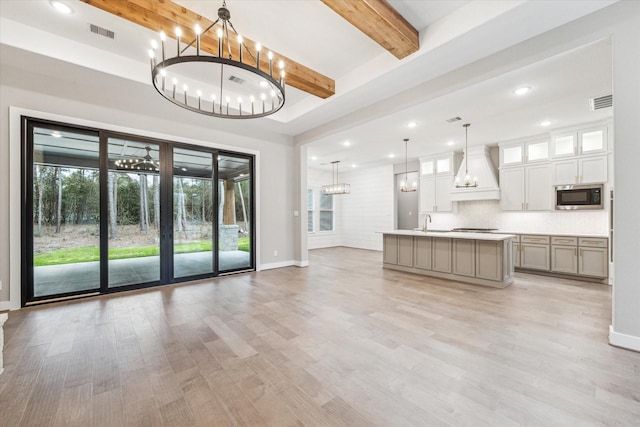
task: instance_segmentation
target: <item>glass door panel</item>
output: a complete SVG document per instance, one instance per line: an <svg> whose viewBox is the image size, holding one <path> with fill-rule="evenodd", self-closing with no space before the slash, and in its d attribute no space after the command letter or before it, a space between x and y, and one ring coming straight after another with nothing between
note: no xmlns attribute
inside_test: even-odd
<svg viewBox="0 0 640 427"><path fill-rule="evenodd" d="M221 153L218 157L218 264L220 272L248 269L253 267L252 254L253 242L251 241L252 235L253 212L252 191L253 187L252 180L252 164L250 158L231 154Z"/></svg>
<svg viewBox="0 0 640 427"><path fill-rule="evenodd" d="M214 237L213 180L214 176L213 153L175 147L173 152L173 269L175 278L210 274L214 273L214 254L213 245Z"/></svg>
<svg viewBox="0 0 640 427"><path fill-rule="evenodd" d="M107 188L108 222L108 287L115 287L160 281L160 148L158 144L115 138L108 138L108 165Z"/></svg>
<svg viewBox="0 0 640 427"><path fill-rule="evenodd" d="M32 135L33 141L32 183L31 187L32 241L32 252L33 280L30 287L30 297L34 298L96 290L100 288L100 208L99 139L97 133L89 134L34 126Z"/></svg>

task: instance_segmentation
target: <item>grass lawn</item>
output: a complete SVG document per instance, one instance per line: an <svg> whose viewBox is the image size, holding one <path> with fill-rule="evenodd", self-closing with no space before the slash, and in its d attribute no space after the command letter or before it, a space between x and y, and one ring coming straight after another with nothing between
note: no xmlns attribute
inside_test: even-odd
<svg viewBox="0 0 640 427"><path fill-rule="evenodd" d="M78 247L76 248L66 248L38 254L34 256L34 267L42 266L68 264L95 261L99 261L99 248L93 247ZM159 247L155 246L146 246L144 247L122 248L113 248L109 249L109 260L144 257L159 255ZM203 241L178 244L174 246L174 253L187 253L207 251L212 251L212 241ZM248 252L250 251L250 243L248 237L238 238L238 250Z"/></svg>

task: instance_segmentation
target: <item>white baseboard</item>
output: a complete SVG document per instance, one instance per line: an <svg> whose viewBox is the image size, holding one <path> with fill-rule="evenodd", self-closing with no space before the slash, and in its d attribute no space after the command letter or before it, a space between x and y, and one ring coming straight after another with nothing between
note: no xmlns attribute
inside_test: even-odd
<svg viewBox="0 0 640 427"><path fill-rule="evenodd" d="M309 266L309 262L308 260L306 261L294 261L294 265L298 267L307 267Z"/></svg>
<svg viewBox="0 0 640 427"><path fill-rule="evenodd" d="M4 311L15 310L19 308L19 307L20 306L16 307L13 305L12 305L11 301L1 301L0 304L0 311Z"/></svg>
<svg viewBox="0 0 640 427"><path fill-rule="evenodd" d="M609 325L609 343L614 346L623 348L635 351L640 352L640 337L625 334L613 331L613 325Z"/></svg>
<svg viewBox="0 0 640 427"><path fill-rule="evenodd" d="M287 260L289 261L285 261L276 263L261 264L257 270L259 271L273 269L287 267L296 265L294 264L296 263L292 260Z"/></svg>

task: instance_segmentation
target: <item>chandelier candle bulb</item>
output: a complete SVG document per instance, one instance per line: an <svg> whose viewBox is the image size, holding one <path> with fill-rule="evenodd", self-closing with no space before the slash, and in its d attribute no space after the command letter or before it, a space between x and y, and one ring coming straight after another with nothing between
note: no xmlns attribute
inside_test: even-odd
<svg viewBox="0 0 640 427"><path fill-rule="evenodd" d="M256 55L256 68L260 69L260 57L261 45L262 44L258 43L255 45Z"/></svg>
<svg viewBox="0 0 640 427"><path fill-rule="evenodd" d="M198 100L198 109L201 109L201 97L202 93L199 89L197 92Z"/></svg>
<svg viewBox="0 0 640 427"><path fill-rule="evenodd" d="M196 41L196 55L199 56L200 54L200 39L201 29L199 25L196 25L195 27Z"/></svg>
<svg viewBox="0 0 640 427"><path fill-rule="evenodd" d="M172 96L175 100L176 95L177 79L175 78L174 77L172 81L173 85L173 91Z"/></svg>
<svg viewBox="0 0 640 427"><path fill-rule="evenodd" d="M164 63L165 59L165 47L166 35L164 31L161 31L160 34L161 46L161 50L162 60Z"/></svg>
<svg viewBox="0 0 640 427"><path fill-rule="evenodd" d="M160 72L160 73L162 77L162 89L164 92L165 88L165 84L166 72L163 68Z"/></svg>
<svg viewBox="0 0 640 427"><path fill-rule="evenodd" d="M217 31L218 43L218 57L221 58L223 57L223 34L222 29L218 29Z"/></svg>
<svg viewBox="0 0 640 427"><path fill-rule="evenodd" d="M180 55L180 40L182 32L180 28L178 27L176 27L175 31L177 46L177 52L176 56L179 57Z"/></svg>
<svg viewBox="0 0 640 427"><path fill-rule="evenodd" d="M243 54L242 50L243 44L243 39L241 35L238 35L237 37L239 52L239 62L242 63L243 61Z"/></svg>
<svg viewBox="0 0 640 427"><path fill-rule="evenodd" d="M273 54L270 50L268 54L269 64L269 74L272 78L273 74Z"/></svg>

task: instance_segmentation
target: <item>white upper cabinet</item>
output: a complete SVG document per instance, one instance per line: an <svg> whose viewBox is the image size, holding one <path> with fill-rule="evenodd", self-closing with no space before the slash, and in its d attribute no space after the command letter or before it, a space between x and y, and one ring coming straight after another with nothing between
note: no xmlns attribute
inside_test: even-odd
<svg viewBox="0 0 640 427"><path fill-rule="evenodd" d="M545 140L540 141L520 142L500 145L500 167L513 166L537 162L548 161L549 159L549 141Z"/></svg>
<svg viewBox="0 0 640 427"><path fill-rule="evenodd" d="M583 130L578 133L578 144L579 150L578 155L588 154L602 153L607 150L607 143L606 145L607 137L607 127L600 127L591 129Z"/></svg>
<svg viewBox="0 0 640 427"><path fill-rule="evenodd" d="M607 155L595 155L597 156L584 157L555 161L553 163L553 185L583 184L602 183L607 182Z"/></svg>
<svg viewBox="0 0 640 427"><path fill-rule="evenodd" d="M607 150L607 126L600 126L571 132L552 134L552 156L554 159L568 157L591 154L605 153Z"/></svg>
<svg viewBox="0 0 640 427"><path fill-rule="evenodd" d="M460 154L453 152L445 153L438 155L420 158L420 173L422 177L434 175L442 175L453 174L460 161Z"/></svg>

